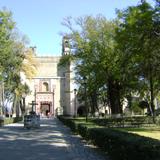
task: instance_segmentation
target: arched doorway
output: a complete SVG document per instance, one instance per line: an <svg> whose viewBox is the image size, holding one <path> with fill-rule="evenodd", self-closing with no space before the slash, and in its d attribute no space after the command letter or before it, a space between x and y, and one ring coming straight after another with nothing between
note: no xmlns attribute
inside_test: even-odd
<svg viewBox="0 0 160 160"><path fill-rule="evenodd" d="M51 112L52 102L41 102L40 104L40 108L41 114L47 116L49 112L50 114Z"/></svg>
<svg viewBox="0 0 160 160"><path fill-rule="evenodd" d="M77 111L77 115L80 116L85 116L86 114L86 110L85 106L80 106Z"/></svg>

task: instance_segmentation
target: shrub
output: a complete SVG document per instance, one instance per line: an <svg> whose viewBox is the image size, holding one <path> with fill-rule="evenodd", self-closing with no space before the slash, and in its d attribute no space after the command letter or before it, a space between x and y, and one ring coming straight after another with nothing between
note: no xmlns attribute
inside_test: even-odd
<svg viewBox="0 0 160 160"><path fill-rule="evenodd" d="M144 159L147 160L159 160L160 158L160 142L156 140L146 137L141 136L131 133L129 133L121 131L114 129L95 126L93 124L89 123L77 123L75 119L61 117L60 120L61 120L66 123L64 124L69 124L73 128L83 137L86 139L91 141L100 148L107 153L108 153L112 160L140 160ZM72 124L75 123L74 125Z"/></svg>
<svg viewBox="0 0 160 160"><path fill-rule="evenodd" d="M97 119L92 119L89 121L96 123L97 125L109 127L126 127L126 126L128 127L133 126L131 127L137 126L135 127L140 126L145 126L151 124L153 124L153 118L149 116L137 116L135 117L127 117L111 118L105 118L101 119L95 118Z"/></svg>
<svg viewBox="0 0 160 160"><path fill-rule="evenodd" d="M86 125L82 124L78 124L77 132L83 137L86 139L90 138L88 136L88 127Z"/></svg>
<svg viewBox="0 0 160 160"><path fill-rule="evenodd" d="M140 136L130 133L128 133L111 129L103 128L95 128L97 129L92 128L89 132L89 136L93 143L98 146L104 151L108 153L110 157L114 160L139 160L143 159L148 160L158 160L160 157L160 142L146 137Z"/></svg>
<svg viewBox="0 0 160 160"><path fill-rule="evenodd" d="M12 118L6 118L0 119L0 126L7 125L5 124L15 123L19 121L22 121L22 117L16 117Z"/></svg>
<svg viewBox="0 0 160 160"><path fill-rule="evenodd" d="M3 126L4 124L4 120L2 119L0 119L0 126Z"/></svg>
<svg viewBox="0 0 160 160"><path fill-rule="evenodd" d="M78 127L76 123L74 122L72 117L68 117L68 116L64 118L63 116L58 116L59 120L61 120L66 126L70 127L70 129L74 132L78 131L77 130L77 126Z"/></svg>

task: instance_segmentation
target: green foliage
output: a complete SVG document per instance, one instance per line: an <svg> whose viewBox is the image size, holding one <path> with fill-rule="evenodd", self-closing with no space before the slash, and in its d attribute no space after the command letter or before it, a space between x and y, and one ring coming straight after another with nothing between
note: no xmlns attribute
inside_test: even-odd
<svg viewBox="0 0 160 160"><path fill-rule="evenodd" d="M84 92L85 86L87 93L87 103L91 112L94 113L98 108L98 102L105 93L106 97L105 100L110 107L113 114L122 113L122 106L124 98L130 97L135 94L139 95L142 99L146 99L150 104L153 115L154 109L154 97L158 94L160 86L159 84L160 66L159 62L160 58L159 54L160 48L159 33L160 29L159 20L159 3L157 2L155 8L145 1L144 1L136 6L131 6L121 11L117 11L118 16L116 21L109 21L104 17L100 15L96 16L97 17L88 16L77 18L74 22L70 16L64 23L70 30L71 32L69 36L73 45L73 51L72 56L74 57L75 63L76 80L80 87L78 94L80 99L84 102ZM64 57L62 63L69 62L68 57ZM134 105L134 111L139 112L138 106ZM87 78L86 86L83 82L83 77Z"/></svg>
<svg viewBox="0 0 160 160"><path fill-rule="evenodd" d="M75 20L71 18L65 19L64 25L71 30L69 35L72 45L72 55L74 58L75 62L76 82L80 85L78 95L80 100L84 102L84 89L86 88L87 103L89 107L89 112L94 113L98 108L98 103L104 95L107 96L103 99L110 108L113 114L122 113L122 108L123 100L136 94L142 99L144 99L150 102L152 113L154 116L154 98L158 95L160 86L159 79L160 81L160 58L159 54L160 48L160 29L159 20L160 16L159 1L156 1L155 6L152 6L145 1L141 1L138 5L128 7L121 11L117 11L117 18L113 21L109 21L101 15L94 17L90 16L80 17ZM61 64L70 62L69 61L68 57L63 57ZM134 112L141 112L137 105L133 105ZM82 81L84 77L88 78L86 84Z"/></svg>
<svg viewBox="0 0 160 160"><path fill-rule="evenodd" d="M1 76L4 70L6 66L7 68L6 61L12 60L10 59L11 51L12 41L11 39L12 31L14 27L14 22L12 21L12 17L10 16L12 16L11 12L9 12L5 10L4 11L0 11L0 17L1 21L0 26L0 54L1 55L0 62L0 70ZM1 77L1 79L0 80L3 78ZM14 58L13 56L12 58Z"/></svg>
<svg viewBox="0 0 160 160"><path fill-rule="evenodd" d="M75 124L74 121L71 119L73 118L66 117L64 120L63 116L58 116L58 117L65 125L70 127L73 132L76 132L77 128L76 122Z"/></svg>
<svg viewBox="0 0 160 160"><path fill-rule="evenodd" d="M61 66L65 67L65 66L69 65L71 61L73 61L74 58L73 55L63 55L60 60L58 65Z"/></svg>
<svg viewBox="0 0 160 160"><path fill-rule="evenodd" d="M158 157L160 157L159 150L160 145L159 141L154 140L149 138L139 136L134 134L122 132L120 131L103 128L95 128L97 129L92 128L90 131L90 139L92 139L95 145L96 144L97 145L109 154L109 155L113 160L115 159L124 160L132 160L139 159L137 160L143 159L148 160L153 159L158 160Z"/></svg>
<svg viewBox="0 0 160 160"><path fill-rule="evenodd" d="M77 123L78 120L67 118L61 116L60 119L62 121L67 125L67 124L71 124L69 121L73 121L72 122L72 126L74 122L77 126L75 131L82 135L82 136L96 145L108 154L111 158L111 159L115 160L119 159L120 160L135 160L135 159L139 160L143 159L148 160L152 159L153 160L158 160L160 156L160 142L156 140L149 138L126 132L114 129L111 129L99 127L94 125L90 123Z"/></svg>
<svg viewBox="0 0 160 160"><path fill-rule="evenodd" d="M122 127L122 128L129 127L133 127L148 126L155 123L153 123L153 118L148 116L136 116L134 117L127 117L111 118L113 117L109 118L102 118L100 119L96 118L90 119L90 121L100 126L104 126L109 128Z"/></svg>
<svg viewBox="0 0 160 160"><path fill-rule="evenodd" d="M139 106L139 102L133 102L131 106L131 110L136 114L141 114L142 110Z"/></svg>
<svg viewBox="0 0 160 160"><path fill-rule="evenodd" d="M118 12L119 20L119 25L116 32L117 49L121 52L121 63L124 71L122 74L126 80L125 82L127 86L126 90L136 91L145 98L148 98L146 93L150 93L150 100L152 111L154 111L153 100L154 102L154 97L159 91L159 75L160 67L159 62L160 58L159 54L160 46L159 36L156 35L155 30L159 30L157 18L158 18L157 9L152 7L149 3L144 2L136 6L129 7L125 10Z"/></svg>
<svg viewBox="0 0 160 160"><path fill-rule="evenodd" d="M10 118L0 119L0 126L2 126L8 124L15 123L21 121L22 121L22 117L17 117L13 118Z"/></svg>
<svg viewBox="0 0 160 160"><path fill-rule="evenodd" d="M79 124L77 129L79 134L86 139L90 138L88 136L88 130L87 126L84 125L84 123L80 123L82 124Z"/></svg>
<svg viewBox="0 0 160 160"><path fill-rule="evenodd" d="M108 97L111 106L111 110L116 112L120 112L120 105L119 82L119 75L120 77L118 58L119 58L116 50L115 49L115 39L114 41L116 23L113 21L109 21L101 15L99 15L95 17L90 16L80 17L74 21L70 18L71 19L66 19L65 24L71 31L70 36L72 43L74 47L74 51L73 54L75 58L75 62L76 80L80 86L79 93L79 98L84 99L83 97L80 97L80 95L84 95L83 93L85 86L83 80L84 77L88 78L86 84L87 90L87 99L88 105L90 108L90 110L93 114L98 108L98 103L97 105L99 99L98 95L101 94L100 90L104 87L107 96L107 88L110 94ZM78 29L72 27L72 22L74 24Z"/></svg>
<svg viewBox="0 0 160 160"><path fill-rule="evenodd" d="M156 118L156 124L160 126L160 116L160 112L159 110L159 115L158 113L159 116L156 117L155 120Z"/></svg>
<svg viewBox="0 0 160 160"><path fill-rule="evenodd" d="M4 82L5 99L6 98L14 102L14 106L16 106L19 102L22 96L22 93L29 93L28 87L26 84L22 84L21 81L20 72L23 72L29 79L35 72L35 64L33 61L33 54L32 52L28 50L26 52L25 40L23 35L23 37L18 34L16 26L14 20L13 22L12 14L10 11L3 9L5 10L0 10L0 81Z"/></svg>

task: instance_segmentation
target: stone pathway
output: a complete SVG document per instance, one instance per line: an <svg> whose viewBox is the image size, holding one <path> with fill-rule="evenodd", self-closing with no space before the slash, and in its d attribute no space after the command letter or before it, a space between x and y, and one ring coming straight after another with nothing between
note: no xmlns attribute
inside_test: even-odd
<svg viewBox="0 0 160 160"><path fill-rule="evenodd" d="M56 119L45 119L41 120L41 125L40 129L24 129L22 123L11 124L0 128L0 160L12 160L10 159L17 160L107 160L109 159L105 156L97 152L97 150L93 147L88 145L84 142L82 140L79 136L73 135L67 127L66 127L60 122L55 118Z"/></svg>

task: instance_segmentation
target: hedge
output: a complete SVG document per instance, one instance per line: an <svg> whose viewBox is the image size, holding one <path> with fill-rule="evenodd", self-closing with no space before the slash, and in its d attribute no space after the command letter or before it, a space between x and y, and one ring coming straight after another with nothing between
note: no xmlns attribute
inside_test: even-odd
<svg viewBox="0 0 160 160"><path fill-rule="evenodd" d="M90 119L90 121L96 123L98 125L108 127L136 127L145 126L149 126L154 124L153 119L152 117L146 116L138 116L134 117L127 117L111 118L113 117L109 118L96 118Z"/></svg>
<svg viewBox="0 0 160 160"><path fill-rule="evenodd" d="M5 124L15 123L19 121L22 121L22 117L16 117L12 118L8 118L0 119L0 126L7 125Z"/></svg>
<svg viewBox="0 0 160 160"><path fill-rule="evenodd" d="M160 142L156 140L149 138L130 133L119 131L113 129L99 128L93 128L89 130L89 137L95 145L99 146L102 150L108 153L110 157L114 160L143 160L141 159L150 160L159 160L160 158Z"/></svg>
<svg viewBox="0 0 160 160"><path fill-rule="evenodd" d="M160 141L150 138L141 136L131 133L129 133L110 128L94 126L93 124L89 123L79 122L71 118L67 118L60 116L62 117L58 117L63 123L73 129L71 130L78 133L81 135L81 136L90 141L97 146L107 153L111 158L113 160L143 160L141 159L148 160L159 160L160 158Z"/></svg>

